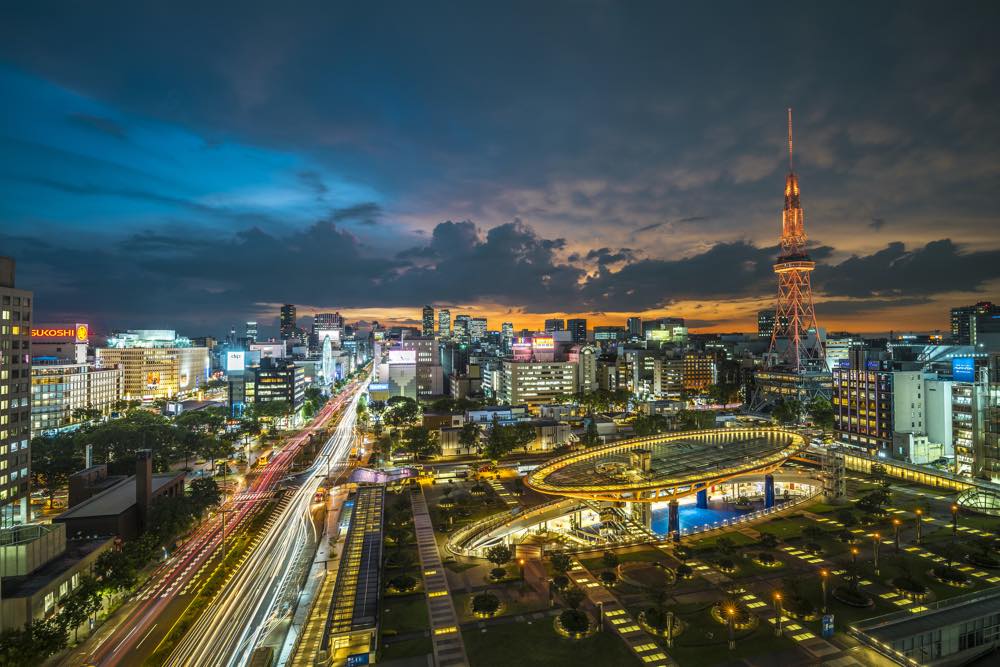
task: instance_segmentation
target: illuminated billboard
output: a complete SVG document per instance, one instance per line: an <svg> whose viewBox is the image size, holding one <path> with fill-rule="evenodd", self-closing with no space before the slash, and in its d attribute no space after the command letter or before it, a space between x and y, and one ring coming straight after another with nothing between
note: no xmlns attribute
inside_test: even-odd
<svg viewBox="0 0 1000 667"><path fill-rule="evenodd" d="M554 339L552 336L535 336L532 340L533 349L537 351L549 351L554 350L555 346Z"/></svg>
<svg viewBox="0 0 1000 667"><path fill-rule="evenodd" d="M388 364L416 364L416 350L389 350L388 355Z"/></svg>
<svg viewBox="0 0 1000 667"><path fill-rule="evenodd" d="M89 326L86 324L78 323L74 325L70 324L52 325L41 325L31 328L31 338L41 341L71 341L79 343L86 343L89 339Z"/></svg>
<svg viewBox="0 0 1000 667"><path fill-rule="evenodd" d="M242 372L245 370L246 360L246 352L242 351L229 351L226 355L226 371L230 373L235 372Z"/></svg>
<svg viewBox="0 0 1000 667"><path fill-rule="evenodd" d="M964 382L975 382L975 366L974 359L970 357L958 357L952 359L952 376L955 381Z"/></svg>
<svg viewBox="0 0 1000 667"><path fill-rule="evenodd" d="M341 329L325 329L316 331L317 339L321 345L328 336L332 343L337 343L340 341L341 333Z"/></svg>

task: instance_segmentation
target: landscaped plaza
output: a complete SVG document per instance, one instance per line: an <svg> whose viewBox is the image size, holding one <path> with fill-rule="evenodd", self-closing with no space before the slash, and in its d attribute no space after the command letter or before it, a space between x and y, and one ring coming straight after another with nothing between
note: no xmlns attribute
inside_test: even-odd
<svg viewBox="0 0 1000 667"><path fill-rule="evenodd" d="M782 490L782 479L818 478L821 471L800 459L781 468L754 466L747 474L777 477L776 501L765 510L767 483L744 476L709 485L706 508L691 493L681 508L681 530L675 535L658 529L656 504L552 498L512 469L438 482L429 477L391 489L386 497L385 562L379 661L394 665L423 665L443 638L460 639L465 661L474 666L578 665L582 657L596 665L816 665L926 664L930 661L896 649L878 636L904 636L909 620L946 612L953 617L975 606L961 603L1000 586L1000 559L994 538L1000 519L956 507L959 491L889 478L877 465L873 472L844 471L843 498L827 498L817 486ZM425 564L413 524L425 506L445 578L429 593L428 581L439 573ZM493 535L471 556L455 553L456 536ZM432 601L450 600L454 620L439 628L427 611ZM652 508L650 525L629 531L623 524L639 504ZM587 476L580 462L574 462L573 478L604 485L609 481ZM547 509L564 503L572 516L554 520ZM628 479L627 454L620 469L603 472ZM584 538L567 539L570 524ZM594 523L578 518L589 512ZM712 522L712 512L727 518Z"/></svg>

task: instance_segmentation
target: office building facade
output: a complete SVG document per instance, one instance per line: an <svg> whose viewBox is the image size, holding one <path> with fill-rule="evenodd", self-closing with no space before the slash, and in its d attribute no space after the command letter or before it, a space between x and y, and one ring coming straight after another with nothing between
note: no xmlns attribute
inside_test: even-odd
<svg viewBox="0 0 1000 667"><path fill-rule="evenodd" d="M85 420L79 411L92 411L103 416L111 413L123 396L124 370L116 367L100 368L86 364L36 364L32 366L31 387L32 400L31 417L33 435L45 435L80 423Z"/></svg>
<svg viewBox="0 0 1000 667"><path fill-rule="evenodd" d="M576 318L578 319L568 319L566 323L567 329L570 333L572 342L577 343L585 343L587 340L587 319Z"/></svg>
<svg viewBox="0 0 1000 667"><path fill-rule="evenodd" d="M427 337L433 337L434 333L434 311L433 307L429 305L424 305L422 312L422 336Z"/></svg>
<svg viewBox="0 0 1000 667"><path fill-rule="evenodd" d="M12 258L0 257L0 393L0 489L0 528L30 522L30 422L31 400L30 380L31 368L31 332L33 295L31 291L15 288L15 262Z"/></svg>
<svg viewBox="0 0 1000 667"><path fill-rule="evenodd" d="M566 328L566 324L565 319L553 318L551 319L546 319L544 323L544 332L564 331Z"/></svg>
<svg viewBox="0 0 1000 667"><path fill-rule="evenodd" d="M451 317L449 309L440 309L438 313L438 332L440 336L447 337L451 335Z"/></svg>
<svg viewBox="0 0 1000 667"><path fill-rule="evenodd" d="M575 362L554 362L516 361L508 359L503 361L499 374L499 396L502 403L509 405L527 404L533 408L542 405L552 403L564 396L572 395L576 392L578 383L577 375L578 367Z"/></svg>
<svg viewBox="0 0 1000 667"><path fill-rule="evenodd" d="M281 340L286 341L294 339L297 327L297 310L295 305L291 304L285 304L280 308L279 323L279 333Z"/></svg>

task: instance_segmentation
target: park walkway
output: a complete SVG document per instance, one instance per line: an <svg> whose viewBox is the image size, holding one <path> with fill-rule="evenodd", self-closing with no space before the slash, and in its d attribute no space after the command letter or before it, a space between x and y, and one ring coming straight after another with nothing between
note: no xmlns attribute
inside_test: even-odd
<svg viewBox="0 0 1000 667"><path fill-rule="evenodd" d="M672 660L659 645L654 642L649 634L644 631L615 596L591 574L579 560L573 559L573 565L567 575L573 583L586 593L587 598L599 613L603 612L603 623L609 626L638 658L642 664L652 667L677 667L677 663ZM603 625L598 631L604 631Z"/></svg>
<svg viewBox="0 0 1000 667"><path fill-rule="evenodd" d="M418 486L411 492L412 514L423 578L426 601L429 613L434 660L436 667L457 667L469 665L452 598L444 569L437 546L432 523L422 487Z"/></svg>

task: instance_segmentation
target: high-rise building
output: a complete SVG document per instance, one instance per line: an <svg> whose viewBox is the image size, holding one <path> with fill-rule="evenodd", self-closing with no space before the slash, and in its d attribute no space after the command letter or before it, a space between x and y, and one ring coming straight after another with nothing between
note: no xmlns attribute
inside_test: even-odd
<svg viewBox="0 0 1000 667"><path fill-rule="evenodd" d="M832 403L834 412L835 437L842 444L861 449L872 455L891 455L893 443L894 422L893 407L893 375L891 362L878 353L869 349L859 348L850 350L847 365L833 369Z"/></svg>
<svg viewBox="0 0 1000 667"><path fill-rule="evenodd" d="M433 307L429 305L424 305L422 312L422 337L433 337L434 333L434 311Z"/></svg>
<svg viewBox="0 0 1000 667"><path fill-rule="evenodd" d="M292 304L285 304L280 308L279 331L281 340L290 340L295 337L297 326L297 321L296 306Z"/></svg>
<svg viewBox="0 0 1000 667"><path fill-rule="evenodd" d="M279 401L286 401L294 413L300 408L304 402L305 380L304 369L288 359L264 358L259 365L247 368L245 376L245 403L261 403Z"/></svg>
<svg viewBox="0 0 1000 667"><path fill-rule="evenodd" d="M566 324L564 319L553 318L551 319L546 319L544 323L544 331L547 332L562 331L566 330Z"/></svg>
<svg viewBox="0 0 1000 667"><path fill-rule="evenodd" d="M758 337L763 338L770 339L774 333L775 317L776 311L773 309L765 309L757 312L757 333Z"/></svg>
<svg viewBox="0 0 1000 667"><path fill-rule="evenodd" d="M503 354L510 354L514 335L514 326L512 322L503 322L501 328L503 348Z"/></svg>
<svg viewBox="0 0 1000 667"><path fill-rule="evenodd" d="M637 340L644 338L642 317L635 317L628 317L626 324L626 332L628 339Z"/></svg>
<svg viewBox="0 0 1000 667"><path fill-rule="evenodd" d="M466 342L470 340L470 325L471 317L466 314L459 314L455 316L454 323L454 329L453 334L456 339Z"/></svg>
<svg viewBox="0 0 1000 667"><path fill-rule="evenodd" d="M245 325L245 338L247 339L247 343L251 344L256 342L258 337L258 329L256 321L247 321Z"/></svg>
<svg viewBox="0 0 1000 667"><path fill-rule="evenodd" d="M32 292L15 288L15 262L13 258L0 257L0 389L3 393L0 403L0 491L0 529L30 521L30 506L29 499L31 419L31 352Z"/></svg>
<svg viewBox="0 0 1000 667"><path fill-rule="evenodd" d="M438 332L441 337L447 337L451 335L451 317L449 309L440 309L438 313Z"/></svg>
<svg viewBox="0 0 1000 667"><path fill-rule="evenodd" d="M578 364L571 362L549 362L517 361L505 359L499 373L499 396L502 403L508 405L526 404L532 407L552 403L564 396L572 396L578 389Z"/></svg>
<svg viewBox="0 0 1000 667"><path fill-rule="evenodd" d="M991 302L983 301L973 305L954 308L950 311L952 342L961 345L976 345L978 341L979 326L982 321L993 315L1000 315L1000 308Z"/></svg>
<svg viewBox="0 0 1000 667"><path fill-rule="evenodd" d="M576 343L584 343L587 339L587 319L568 319L566 323L567 329L571 335L571 340Z"/></svg>
<svg viewBox="0 0 1000 667"><path fill-rule="evenodd" d="M487 318L477 317L469 319L469 334L471 341L478 342L486 338L488 325Z"/></svg>
<svg viewBox="0 0 1000 667"><path fill-rule="evenodd" d="M782 221L781 250L774 269L778 279L778 294L768 359L769 366L784 368L794 372L817 371L825 367L824 353L814 309L811 288L811 272L816 268L806 249L807 239L804 227L804 214L800 201L800 191L792 160L792 118L790 108L788 114L788 134L789 172L786 178L785 199Z"/></svg>
<svg viewBox="0 0 1000 667"><path fill-rule="evenodd" d="M706 389L717 381L717 370L716 359L712 354L689 352L683 356L683 384L685 389L691 391L702 391Z"/></svg>

